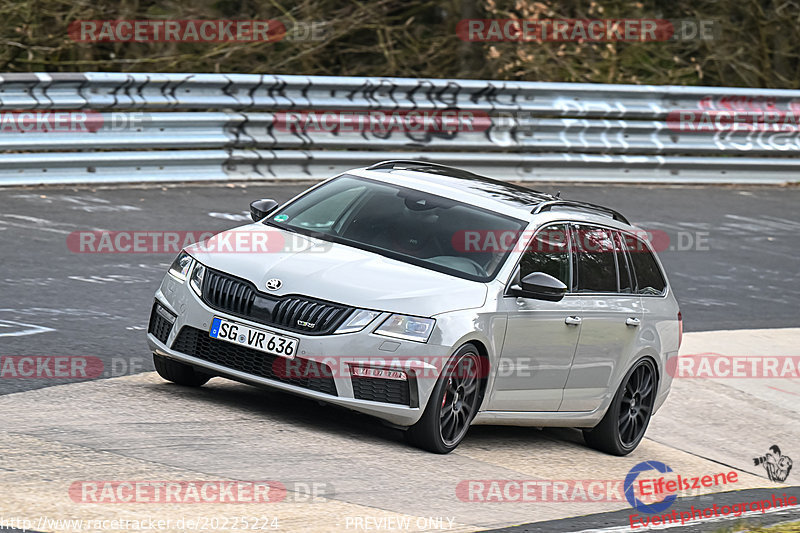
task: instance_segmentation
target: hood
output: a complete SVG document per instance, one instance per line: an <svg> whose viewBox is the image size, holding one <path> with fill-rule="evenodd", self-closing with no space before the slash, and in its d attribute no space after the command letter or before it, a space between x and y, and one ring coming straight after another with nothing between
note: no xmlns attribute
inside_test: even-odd
<svg viewBox="0 0 800 533"><path fill-rule="evenodd" d="M324 241L260 224L251 224L220 233L209 240L189 246L185 249L206 266L251 281L260 291L278 296L291 295L303 295L355 307L420 316L431 316L445 312L483 306L488 291L485 284L459 278L341 244ZM277 291L266 290L266 282L273 278L281 279L282 285Z"/></svg>

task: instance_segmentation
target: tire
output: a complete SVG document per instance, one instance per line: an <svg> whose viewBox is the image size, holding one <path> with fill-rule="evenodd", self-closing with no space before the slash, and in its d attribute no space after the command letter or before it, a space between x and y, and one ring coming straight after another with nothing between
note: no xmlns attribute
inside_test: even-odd
<svg viewBox="0 0 800 533"><path fill-rule="evenodd" d="M448 361L433 390L421 419L404 433L407 441L414 446L436 453L445 454L455 449L465 436L472 420L477 413L481 391L482 362L476 348L471 343L460 347Z"/></svg>
<svg viewBox="0 0 800 533"><path fill-rule="evenodd" d="M191 387L200 387L205 383L213 376L196 371L192 366L165 357L154 353L153 358L154 365L157 372L163 379L181 385Z"/></svg>
<svg viewBox="0 0 800 533"><path fill-rule="evenodd" d="M648 359L642 359L633 366L625 376L605 415L599 424L592 429L583 431L586 444L590 447L612 455L623 456L632 452L639 444L645 433L651 417L657 391L657 378L654 364Z"/></svg>

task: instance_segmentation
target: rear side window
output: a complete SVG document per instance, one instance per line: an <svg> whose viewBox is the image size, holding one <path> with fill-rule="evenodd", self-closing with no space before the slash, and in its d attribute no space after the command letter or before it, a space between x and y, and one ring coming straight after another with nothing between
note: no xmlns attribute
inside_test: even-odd
<svg viewBox="0 0 800 533"><path fill-rule="evenodd" d="M599 227L579 225L573 232L573 240L575 244L577 259L577 292L609 292L613 293L618 292L616 258L616 248L613 232Z"/></svg>
<svg viewBox="0 0 800 533"><path fill-rule="evenodd" d="M522 278L529 274L536 272L546 273L562 281L565 285L570 286L570 257L566 225L560 225L549 226L538 231L529 244L520 262L520 274Z"/></svg>
<svg viewBox="0 0 800 533"><path fill-rule="evenodd" d="M659 295L663 294L666 287L666 283L663 275L654 256L647 245L640 239L631 235L623 234L625 243L628 253L636 283L636 293L644 295Z"/></svg>

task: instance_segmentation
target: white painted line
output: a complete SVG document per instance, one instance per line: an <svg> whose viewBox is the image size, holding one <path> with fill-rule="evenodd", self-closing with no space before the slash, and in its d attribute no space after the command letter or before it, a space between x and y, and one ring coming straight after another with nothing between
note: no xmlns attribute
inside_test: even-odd
<svg viewBox="0 0 800 533"><path fill-rule="evenodd" d="M57 331L47 327L23 323L4 320L0 320L0 328L12 328L15 326L22 329L18 329L14 331L6 331L0 329L0 337L11 336L19 336L30 335L53 331Z"/></svg>
<svg viewBox="0 0 800 533"><path fill-rule="evenodd" d="M56 233L69 235L72 232L65 230L43 226L38 223L30 224L26 224L11 222L4 220L0 220L0 224L8 226L21 228L26 229L34 229ZM9 217L18 218L8 214L3 216Z"/></svg>
<svg viewBox="0 0 800 533"><path fill-rule="evenodd" d="M79 227L73 224L52 221L30 216L11 214L4 214L3 217L14 219L21 222L14 222L7 220L0 220L0 224L7 226L29 229L34 229L56 233L69 235L73 232L55 227L56 226L75 228ZM100 228L85 228L85 231L105 231ZM22 222L28 222L31 224L26 224Z"/></svg>

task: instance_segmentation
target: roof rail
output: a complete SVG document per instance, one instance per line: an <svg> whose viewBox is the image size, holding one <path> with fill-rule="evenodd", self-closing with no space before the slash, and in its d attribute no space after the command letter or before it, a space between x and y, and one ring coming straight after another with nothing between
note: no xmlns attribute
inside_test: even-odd
<svg viewBox="0 0 800 533"><path fill-rule="evenodd" d="M614 219L629 225L631 225L627 218L617 211L606 207L590 203L567 200L554 200L552 201L545 201L535 207L532 211L533 214L537 214L545 211L549 211L554 207L562 206L590 210L599 212L611 217Z"/></svg>
<svg viewBox="0 0 800 533"><path fill-rule="evenodd" d="M466 178L479 177L484 177L462 169L427 161L409 160L387 160L372 165L366 168L370 170L393 169L397 167L401 167L422 169L426 168L433 169L446 170L449 176Z"/></svg>

